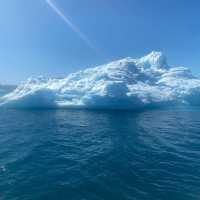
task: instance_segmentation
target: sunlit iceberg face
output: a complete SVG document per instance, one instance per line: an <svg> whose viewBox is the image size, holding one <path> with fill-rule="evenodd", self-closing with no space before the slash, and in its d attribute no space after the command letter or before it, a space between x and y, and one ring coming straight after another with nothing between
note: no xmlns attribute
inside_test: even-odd
<svg viewBox="0 0 200 200"><path fill-rule="evenodd" d="M116 61L97 67L91 68L68 75L65 79L47 79L40 77L36 79L29 79L20 85L12 92L0 98L0 106L27 108L55 108L59 107L70 108L88 108L121 109L141 109L149 107L154 107L170 105L183 105L187 104L192 105L199 105L200 95L200 80L193 76L189 69L182 67L170 67L167 62L166 57L160 52L153 52L148 55L138 59L127 58Z"/></svg>

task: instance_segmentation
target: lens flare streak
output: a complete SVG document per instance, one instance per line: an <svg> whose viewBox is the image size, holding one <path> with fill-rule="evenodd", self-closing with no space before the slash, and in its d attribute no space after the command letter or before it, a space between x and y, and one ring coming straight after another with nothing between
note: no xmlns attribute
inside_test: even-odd
<svg viewBox="0 0 200 200"><path fill-rule="evenodd" d="M62 12L64 11L60 11L62 10L58 8L52 0L45 0L46 2L53 11L68 25L79 37L80 38L86 43L89 47L97 52L98 51L97 49L85 35L80 31L78 27L73 24L70 20L69 17L65 16L67 15Z"/></svg>

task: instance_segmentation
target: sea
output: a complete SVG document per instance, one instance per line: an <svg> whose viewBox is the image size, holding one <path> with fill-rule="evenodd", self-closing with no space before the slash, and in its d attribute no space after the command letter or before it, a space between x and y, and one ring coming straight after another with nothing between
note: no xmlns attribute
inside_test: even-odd
<svg viewBox="0 0 200 200"><path fill-rule="evenodd" d="M93 110L59 109L0 109L0 200L200 200L200 107L186 107L184 108L173 108L144 110L139 112L114 110Z"/></svg>

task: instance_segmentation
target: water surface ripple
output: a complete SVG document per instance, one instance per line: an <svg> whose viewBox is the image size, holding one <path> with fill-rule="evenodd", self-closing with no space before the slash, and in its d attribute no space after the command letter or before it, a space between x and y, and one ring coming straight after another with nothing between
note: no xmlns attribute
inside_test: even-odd
<svg viewBox="0 0 200 200"><path fill-rule="evenodd" d="M200 109L196 108L184 108L186 109L151 110L138 113L123 111L56 110L0 110L0 200L90 200L169 200L200 200Z"/></svg>

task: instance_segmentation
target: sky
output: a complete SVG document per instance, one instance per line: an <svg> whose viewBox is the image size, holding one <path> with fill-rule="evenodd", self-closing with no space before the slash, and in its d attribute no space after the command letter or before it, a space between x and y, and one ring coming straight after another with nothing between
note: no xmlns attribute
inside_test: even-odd
<svg viewBox="0 0 200 200"><path fill-rule="evenodd" d="M125 57L133 57L135 58L143 56L154 50L163 52L167 56L169 65L190 67L195 74L200 75L200 1L194 0L9 0L3 1L0 1L0 83L17 84L25 80L29 77L36 77L41 75L49 77L63 77L72 72L89 67L95 66Z"/></svg>

